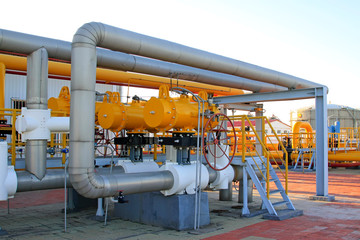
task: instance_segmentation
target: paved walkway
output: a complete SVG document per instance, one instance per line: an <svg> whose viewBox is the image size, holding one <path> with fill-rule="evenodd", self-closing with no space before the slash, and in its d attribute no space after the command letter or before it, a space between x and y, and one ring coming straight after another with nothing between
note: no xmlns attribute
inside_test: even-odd
<svg viewBox="0 0 360 240"><path fill-rule="evenodd" d="M7 202L0 202L0 226L9 233L0 237L0 239L155 239L159 240L164 239L265 239L360 239L360 169L329 169L329 194L336 196L336 202L330 202L308 201L308 197L315 194L315 173L302 173L290 172L289 179L289 194L296 208L304 210L303 216L283 221L275 221L265 220L258 216L250 218L240 218L241 205L236 202L237 197L234 189L233 201L225 202L219 202L217 193L209 193L211 225L204 228L196 234L190 231L176 231L112 218L105 227L103 222L94 221L95 209L90 209L79 212L69 213L67 219L67 232L64 233L63 190L53 190L18 193L15 198L10 200L10 215L7 210ZM260 205L260 199L255 190L254 202L250 204L250 211L256 211ZM113 206L110 206L110 215Z"/></svg>

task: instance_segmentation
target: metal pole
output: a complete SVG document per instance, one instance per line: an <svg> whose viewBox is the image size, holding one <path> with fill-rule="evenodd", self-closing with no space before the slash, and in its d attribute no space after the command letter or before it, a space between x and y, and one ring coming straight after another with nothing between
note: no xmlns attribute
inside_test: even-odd
<svg viewBox="0 0 360 240"><path fill-rule="evenodd" d="M328 146L327 135L328 137L327 130L328 132L327 125L327 87L320 87L315 89L316 114L316 163L317 167L316 168L316 196L328 196Z"/></svg>
<svg viewBox="0 0 360 240"><path fill-rule="evenodd" d="M67 179L66 162L65 160L64 169L65 176L64 179L64 232L68 231L67 230L67 184L66 186Z"/></svg>

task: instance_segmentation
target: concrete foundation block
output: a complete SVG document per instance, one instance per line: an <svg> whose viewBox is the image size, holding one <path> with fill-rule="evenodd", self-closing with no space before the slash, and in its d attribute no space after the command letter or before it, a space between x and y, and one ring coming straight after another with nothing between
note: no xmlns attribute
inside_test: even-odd
<svg viewBox="0 0 360 240"><path fill-rule="evenodd" d="M330 202L335 201L335 196L333 195L324 196L320 196L314 195L315 196L310 196L309 198L310 200L325 201Z"/></svg>
<svg viewBox="0 0 360 240"><path fill-rule="evenodd" d="M176 195L165 197L159 192L152 192L150 193L146 193L127 195L126 197L127 203L116 203L114 207L114 215L124 220L128 220L136 222L178 230L183 230L192 229L194 226L195 200L195 194L189 195L186 194L182 195ZM200 226L204 226L210 224L210 219L207 193L203 192L201 195L201 204Z"/></svg>

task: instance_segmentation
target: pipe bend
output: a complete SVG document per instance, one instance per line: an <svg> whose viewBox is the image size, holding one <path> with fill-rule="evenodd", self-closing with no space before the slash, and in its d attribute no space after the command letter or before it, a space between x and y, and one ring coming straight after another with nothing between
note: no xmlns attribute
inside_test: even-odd
<svg viewBox="0 0 360 240"><path fill-rule="evenodd" d="M82 168L76 173L73 168L69 175L73 188L81 195L88 198L98 198L115 196L120 190L125 194L129 194L147 192L165 190L169 189L173 186L174 180L173 175L168 171L145 172L139 173L116 173L109 175L100 174L95 172L89 167L85 173Z"/></svg>
<svg viewBox="0 0 360 240"><path fill-rule="evenodd" d="M104 24L97 22L91 22L85 24L81 27L78 29L73 38L73 44L76 43L87 43L92 45L95 47L99 44L101 43L104 38L105 33L105 29Z"/></svg>

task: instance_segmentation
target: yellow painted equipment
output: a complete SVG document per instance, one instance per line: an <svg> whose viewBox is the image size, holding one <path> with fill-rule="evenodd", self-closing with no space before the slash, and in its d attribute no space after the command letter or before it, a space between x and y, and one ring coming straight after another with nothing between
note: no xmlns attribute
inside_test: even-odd
<svg viewBox="0 0 360 240"><path fill-rule="evenodd" d="M54 97L48 99L48 108L53 110L54 111L58 111L65 112L69 117L70 113L70 92L68 87L66 86L65 86L61 88L58 98L54 98Z"/></svg>
<svg viewBox="0 0 360 240"><path fill-rule="evenodd" d="M110 96L109 102L106 102L108 98L104 98L103 104L99 107L98 118L100 126L105 129L109 129L114 132L117 132L121 130L125 129L129 131L128 133L134 132L135 133L144 133L146 127L145 125L143 112L144 108L143 104L140 100L134 99L130 105L126 105L120 102L120 95L119 98L112 98L112 100ZM107 92L109 95L111 93Z"/></svg>
<svg viewBox="0 0 360 240"><path fill-rule="evenodd" d="M176 132L192 132L198 127L198 103L191 101L190 97L184 94L180 96L181 97L177 99L169 97L169 89L167 85L162 85L159 89L159 98L153 97L145 103L135 99L130 105L126 105L117 100L112 100L108 101L104 98L104 103L99 107L98 118L100 126L105 129L109 129L116 132L124 129L134 133L143 133L145 130L151 132L164 132L174 128ZM209 106L206 102L205 108L214 112L218 111L215 106ZM199 95L205 100L207 100L207 93L201 92ZM112 95L108 91L107 95Z"/></svg>
<svg viewBox="0 0 360 240"><path fill-rule="evenodd" d="M198 103L192 101L188 95L183 94L177 99L171 98L169 95L169 89L167 85L162 85L159 89L159 98L153 97L145 104L144 109L144 116L145 122L149 129L153 129L157 132L164 132L172 129L176 132L194 132L198 125ZM205 108L213 112L218 112L217 108L214 105L210 106L206 103ZM205 100L207 100L207 93L200 93L201 97Z"/></svg>
<svg viewBox="0 0 360 240"><path fill-rule="evenodd" d="M293 126L292 131L293 135L292 148L300 148L298 147L305 148L309 148L314 147L314 135L313 130L309 122L296 122ZM304 137L304 140L306 141L302 142L300 141L301 139L302 138L300 129L305 129L306 133Z"/></svg>

